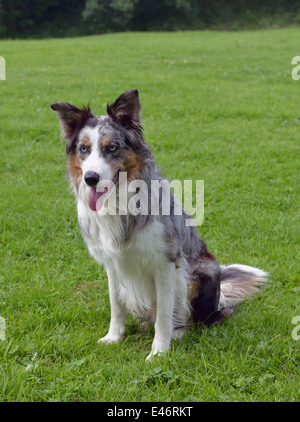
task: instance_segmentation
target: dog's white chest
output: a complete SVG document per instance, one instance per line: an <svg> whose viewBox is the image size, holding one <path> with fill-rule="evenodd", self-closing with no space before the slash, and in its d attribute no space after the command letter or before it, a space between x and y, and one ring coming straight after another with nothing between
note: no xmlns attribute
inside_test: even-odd
<svg viewBox="0 0 300 422"><path fill-rule="evenodd" d="M121 229L122 229L120 220L114 216L99 216L97 212L91 211L79 198L77 207L79 224L85 241L91 254L99 264L104 264L107 259L112 258L117 258L120 254L120 247L122 235Z"/></svg>
<svg viewBox="0 0 300 422"><path fill-rule="evenodd" d="M143 268L143 271L147 273L147 269L154 264L158 264L157 260L161 260L162 254L166 251L166 246L163 240L163 231L160 223L155 221L140 229L124 243L123 223L118 215L100 215L92 211L79 198L77 207L79 224L85 241L92 256L101 264L112 261L116 261L117 265L123 268L127 274L131 272L137 267Z"/></svg>
<svg viewBox="0 0 300 422"><path fill-rule="evenodd" d="M163 240L163 231L161 225L158 221L154 221L136 232L130 237L128 241L124 242L121 219L117 216L100 216L96 213L89 210L82 201L78 200L78 217L83 236L87 244L90 254L95 258L97 262L104 265L116 274L118 280L120 285L120 292L129 309L136 314L142 314L146 308L151 309L155 300L155 269L164 265L166 246Z"/></svg>

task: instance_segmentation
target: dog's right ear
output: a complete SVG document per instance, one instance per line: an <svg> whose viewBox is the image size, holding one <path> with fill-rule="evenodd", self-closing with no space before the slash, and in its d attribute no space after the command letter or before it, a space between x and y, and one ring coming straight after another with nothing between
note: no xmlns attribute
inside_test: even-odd
<svg viewBox="0 0 300 422"><path fill-rule="evenodd" d="M88 118L94 117L90 110L89 106L80 109L72 104L63 102L58 102L60 103L55 103L51 105L52 109L57 112L61 125L63 133L63 137L68 140L72 140L78 132Z"/></svg>

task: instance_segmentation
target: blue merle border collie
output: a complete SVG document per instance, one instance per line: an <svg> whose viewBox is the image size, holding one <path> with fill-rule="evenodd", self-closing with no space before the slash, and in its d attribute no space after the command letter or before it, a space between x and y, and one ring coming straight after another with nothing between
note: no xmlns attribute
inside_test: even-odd
<svg viewBox="0 0 300 422"><path fill-rule="evenodd" d="M169 214L148 215L119 212L114 215L101 213L97 204L103 195L109 195L108 187L98 189L102 181L111 181L116 190L120 184L120 172L126 172L126 183L136 180L143 180L149 187L149 198L151 194L150 184L152 180L164 180L154 160L152 152L143 139L138 90L125 91L113 104L107 106L107 116L93 116L89 106L80 108L65 102L54 103L50 106L57 112L66 142L67 164L67 173L76 196L79 225L90 254L105 267L108 278L111 312L111 318L108 334L98 341L108 343L121 341L125 334L125 322L127 310L143 322L144 326L152 322L156 328L151 351L147 359L167 351L173 338L180 338L188 326L195 324L209 325L220 322L234 311L237 304L254 295L265 281L267 274L260 269L238 264L221 267L207 248L194 226L186 224L187 214L183 209L181 215ZM169 195L172 212L176 199L170 190L164 194Z"/></svg>

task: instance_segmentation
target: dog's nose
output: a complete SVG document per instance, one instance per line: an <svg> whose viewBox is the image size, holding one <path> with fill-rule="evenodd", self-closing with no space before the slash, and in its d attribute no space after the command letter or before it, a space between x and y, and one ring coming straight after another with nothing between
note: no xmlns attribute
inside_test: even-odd
<svg viewBox="0 0 300 422"><path fill-rule="evenodd" d="M84 176L84 179L87 185L92 186L96 186L99 181L100 177L99 174L93 171L90 170L86 172Z"/></svg>

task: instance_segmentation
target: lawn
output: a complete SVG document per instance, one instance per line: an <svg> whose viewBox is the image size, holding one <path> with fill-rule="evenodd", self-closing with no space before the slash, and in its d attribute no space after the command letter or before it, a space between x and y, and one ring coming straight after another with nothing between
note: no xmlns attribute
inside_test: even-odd
<svg viewBox="0 0 300 422"><path fill-rule="evenodd" d="M299 188L300 82L291 78L291 59L299 53L300 28L250 32L127 33L69 39L28 41L0 41L0 55L6 59L6 81L0 81L1 105L0 157L1 221L0 317L6 320L5 340L0 340L0 401L299 401L299 340L292 339L292 319L299 314ZM270 273L271 280L260 296L240 306L238 312L222 325L203 330L191 329L180 342L174 342L169 353L147 365L144 360L150 350L154 331L141 334L138 323L131 317L127 318L127 338L120 344L108 346L96 343L109 329L110 309L106 274L89 255L80 234L77 222L75 200L65 177L65 155L57 118L49 106L52 102L65 101L81 106L91 100L92 109L97 115L105 114L105 105L130 88L138 88L143 106L144 133L164 174L173 179L205 180L205 222L197 229L221 264L240 263L260 267Z"/></svg>

